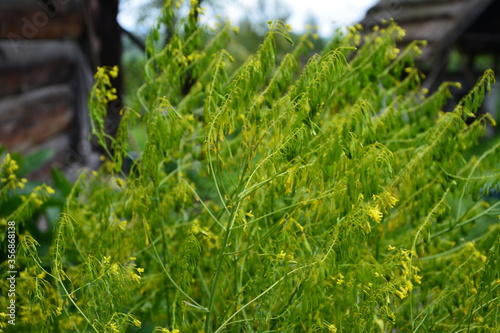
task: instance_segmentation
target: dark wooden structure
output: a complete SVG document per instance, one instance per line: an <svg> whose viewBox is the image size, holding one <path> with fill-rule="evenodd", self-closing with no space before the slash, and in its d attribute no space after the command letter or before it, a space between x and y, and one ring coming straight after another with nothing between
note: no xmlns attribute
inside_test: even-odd
<svg viewBox="0 0 500 333"><path fill-rule="evenodd" d="M93 82L93 74L97 66L120 64L121 49L120 28L117 22L118 0L1 0L0 5L0 144L10 151L28 154L42 148L52 149L55 153L54 158L35 174L32 178L45 179L51 166L69 169L81 166L95 166L98 153L89 141L88 94ZM116 130L119 120L120 103L115 103L108 113L109 133L113 134ZM121 79L114 82L121 93Z"/></svg>
<svg viewBox="0 0 500 333"><path fill-rule="evenodd" d="M368 29L379 24L383 20L393 19L407 32L401 44L402 49L413 40L426 40L429 44L422 48L422 54L417 59L417 65L427 76L423 85L432 90L444 81L461 81L464 91L470 89L483 70L481 62L476 61L481 57L488 56L489 65L495 72L499 72L500 46L500 0L381 0L368 11L365 17L360 23ZM497 110L493 105L491 113Z"/></svg>

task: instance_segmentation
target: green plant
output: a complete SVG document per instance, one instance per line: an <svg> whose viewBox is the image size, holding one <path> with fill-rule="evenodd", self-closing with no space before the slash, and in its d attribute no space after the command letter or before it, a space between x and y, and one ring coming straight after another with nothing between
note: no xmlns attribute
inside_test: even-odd
<svg viewBox="0 0 500 333"><path fill-rule="evenodd" d="M142 331L147 332L217 332L228 331L423 332L498 331L500 246L497 202L490 204L481 198L498 185L500 173L492 168L500 147L498 143L480 156L464 157L464 151L476 144L491 116L483 115L468 125L495 76L487 70L475 87L449 114L439 111L449 95L447 82L431 95L420 87L422 76L411 60L420 50L416 41L400 52L394 44L404 32L394 24L363 37L357 28L333 38L321 54L314 55L301 71L298 64L300 55L308 50L308 35L301 37L294 49L276 64L276 38L289 39L287 24L272 21L260 48L239 68L229 73L231 55L223 49L230 39L231 27L227 25L210 37L203 28L179 28L165 48L155 49L154 32L148 41L150 58L145 65L146 83L137 93L145 112L125 110L112 151L100 170L82 174L72 188L56 227L51 253L45 258L38 257L35 239L27 235L19 235L19 326L23 332L85 331L104 332ZM128 129L137 121L147 129L148 141L126 178L119 172L127 151ZM106 69L100 70L92 97L107 96ZM103 143L102 115L93 110L94 132ZM173 9L166 3L163 22L168 21ZM181 94L186 79L193 81L188 94ZM9 163L3 162L2 172L9 174ZM195 24L190 15L182 24ZM94 107L104 104L94 99Z"/></svg>

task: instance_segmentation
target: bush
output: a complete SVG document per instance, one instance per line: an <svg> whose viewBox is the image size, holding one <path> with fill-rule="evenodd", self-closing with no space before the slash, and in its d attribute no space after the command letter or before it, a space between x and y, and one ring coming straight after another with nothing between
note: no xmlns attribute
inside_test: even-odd
<svg viewBox="0 0 500 333"><path fill-rule="evenodd" d="M431 94L421 87L422 74L412 66L420 44L416 41L400 52L394 43L404 32L394 24L364 36L355 28L333 38L322 53L312 56L301 71L298 63L309 47L311 35L302 36L292 52L277 61L275 43L278 38L289 39L287 24L270 21L270 28L257 52L235 71L229 71L232 56L223 50L233 32L229 25L212 34L195 26L195 16L190 14L165 48L158 48L158 33L152 33L148 41L147 82L137 93L145 112L126 110L111 152L99 171L84 172L74 184L56 227L50 255L39 258L36 241L28 234L20 234L17 256L17 319L15 328L20 332L120 332L323 331L327 332L498 331L499 259L498 203L489 203L483 197L498 185L500 173L490 168L498 154L498 144L479 157L464 154L484 134L489 115L473 117L495 76L487 70L473 90L448 113L439 111L450 95L448 82ZM94 132L100 142L106 143L102 114L113 91L107 82L116 69L100 69L91 99ZM128 128L139 122L147 130L148 141L125 178L121 170L127 151ZM1 198L5 199L19 185L10 159L3 162ZM1 222L16 220L18 227L30 212L23 205ZM41 201L51 194L47 187L34 194ZM167 5L164 11L164 22L173 14ZM5 272L1 288L9 289ZM10 300L2 296L3 310Z"/></svg>

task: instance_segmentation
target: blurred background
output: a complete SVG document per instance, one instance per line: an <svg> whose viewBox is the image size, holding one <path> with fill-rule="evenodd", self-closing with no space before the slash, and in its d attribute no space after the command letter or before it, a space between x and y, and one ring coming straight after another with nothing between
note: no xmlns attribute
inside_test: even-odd
<svg viewBox="0 0 500 333"><path fill-rule="evenodd" d="M56 166L70 181L81 167L97 168L102 151L89 139L89 127L87 98L97 66L120 66L120 75L113 83L120 97L109 105L106 123L107 132L113 136L120 120L119 111L125 106L138 109L135 92L143 82L142 70L145 59L145 39L161 10L164 0L1 0L0 8L0 152L12 152L21 165L21 172L33 181L52 181L51 169ZM432 91L443 81L460 81L463 89L454 91L455 98L459 98L470 89L484 69L489 68L499 71L500 42L500 0L358 0L354 1L292 0L200 0L199 6L205 8L200 24L216 27L229 19L239 30L239 35L230 46L230 51L239 62L255 51L267 29L267 21L274 19L284 20L292 26L294 38L307 30L319 34L313 52L319 52L336 30L360 22L367 32L382 21L394 18L408 33L400 45L401 50L413 39L428 40L428 45L417 60L417 66L427 75L423 85ZM490 112L496 119L499 106L498 89L494 87L493 92L486 100L482 112ZM132 147L139 151L146 138L141 129L136 128L131 138ZM189 0L181 6L181 13L188 10ZM496 141L495 131L489 130L489 138Z"/></svg>

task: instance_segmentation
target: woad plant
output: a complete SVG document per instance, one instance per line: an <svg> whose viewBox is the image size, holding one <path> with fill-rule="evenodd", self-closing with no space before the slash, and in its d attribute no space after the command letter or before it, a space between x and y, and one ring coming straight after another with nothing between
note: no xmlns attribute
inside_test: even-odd
<svg viewBox="0 0 500 333"><path fill-rule="evenodd" d="M158 28L147 38L148 58L144 71L147 81L137 92L141 110L125 109L116 138L106 138L103 119L108 101L114 98L109 76L116 75L116 68L99 68L90 100L94 135L100 143L113 142L100 170L82 173L69 192L62 212L54 225L54 237L49 253L40 254L37 241L23 227L29 219L52 195L52 188L43 184L30 192L23 192L24 181L16 174L17 164L7 154L1 166L0 201L21 193L23 198L17 209L1 216L2 227L15 220L17 238L16 325L8 324L8 262L2 263L1 328L6 332L339 332L499 332L500 249L498 215L500 202L487 199L490 192L497 190L500 174L496 167L499 143L478 155L470 152L493 119L488 115L475 115L495 76L487 70L474 87L450 112L441 112L455 83L444 83L432 94L421 87L422 75L413 65L413 58L419 54L422 42L413 42L405 50L398 50L395 43L405 33L394 23L363 36L356 27L335 36L321 54L315 54L301 65L314 37L306 33L282 57L275 46L278 39L292 40L286 23L273 21L258 50L240 66L233 65L231 54L225 50L234 32L229 24L212 31L198 24L195 5L165 46L160 39L161 26L173 18L175 6L166 4ZM128 138L131 126L141 126L148 132L145 147L125 175L121 167L129 151ZM7 232L2 232L2 244L7 244Z"/></svg>

